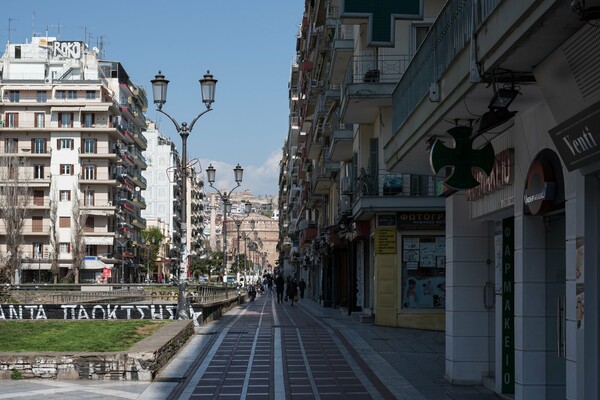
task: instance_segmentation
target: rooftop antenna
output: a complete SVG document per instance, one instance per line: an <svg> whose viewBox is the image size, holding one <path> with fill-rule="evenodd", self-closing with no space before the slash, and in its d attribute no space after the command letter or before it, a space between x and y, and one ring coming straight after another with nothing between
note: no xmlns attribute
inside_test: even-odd
<svg viewBox="0 0 600 400"><path fill-rule="evenodd" d="M92 38L93 37L91 32L88 31L87 26L83 26L79 28L82 28L84 31L84 40L85 40L87 45L90 46L91 46Z"/></svg>
<svg viewBox="0 0 600 400"><path fill-rule="evenodd" d="M15 31L17 29L11 28L12 21L14 21L16 20L12 18L8 18L8 30L7 28L8 34L8 44L10 44L11 38L11 31Z"/></svg>
<svg viewBox="0 0 600 400"><path fill-rule="evenodd" d="M34 37L36 36L35 27L35 9L32 13L32 37Z"/></svg>
<svg viewBox="0 0 600 400"><path fill-rule="evenodd" d="M60 40L61 31L61 27L63 27L64 26L60 24L60 21L58 24L52 25L47 25L46 28L46 37L48 37L48 32L49 28L57 28L58 35L57 36Z"/></svg>
<svg viewBox="0 0 600 400"><path fill-rule="evenodd" d="M97 37L97 46L99 50L99 57L100 59L104 59L105 57L105 53L104 49L105 43L105 36L101 35L102 36Z"/></svg>

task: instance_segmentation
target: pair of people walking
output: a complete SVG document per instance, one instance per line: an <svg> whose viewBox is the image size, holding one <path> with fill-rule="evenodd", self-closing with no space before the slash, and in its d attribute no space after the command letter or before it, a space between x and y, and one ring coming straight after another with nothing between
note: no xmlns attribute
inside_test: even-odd
<svg viewBox="0 0 600 400"><path fill-rule="evenodd" d="M294 279L288 277L285 283L282 274L278 274L275 280L275 284L277 295L277 302L281 304L284 300L283 296L284 292L284 285L285 287L285 301L291 300L291 306L301 298L304 298L304 293L306 286L304 279L301 279L300 284Z"/></svg>

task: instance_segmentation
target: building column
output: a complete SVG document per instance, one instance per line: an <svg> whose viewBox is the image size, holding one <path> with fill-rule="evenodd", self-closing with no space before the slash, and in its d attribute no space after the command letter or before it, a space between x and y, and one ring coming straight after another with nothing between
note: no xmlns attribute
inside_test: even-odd
<svg viewBox="0 0 600 400"><path fill-rule="evenodd" d="M457 193L446 199L446 356L446 379L455 384L481 384L483 377L489 375L492 349L493 327L493 312L486 309L483 301L486 282L493 281L493 241L490 236L490 223L472 221L470 217L470 208L463 193Z"/></svg>

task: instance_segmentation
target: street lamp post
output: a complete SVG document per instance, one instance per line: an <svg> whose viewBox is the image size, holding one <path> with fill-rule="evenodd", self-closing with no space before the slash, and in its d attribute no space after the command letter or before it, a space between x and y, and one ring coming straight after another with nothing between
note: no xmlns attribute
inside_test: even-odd
<svg viewBox="0 0 600 400"><path fill-rule="evenodd" d="M215 190L221 199L224 205L223 234L223 260L222 275L226 274L227 266L227 232L226 225L227 213L231 210L230 195L236 188L240 186L243 178L243 169L238 163L234 170L234 178L237 185L228 192L219 190L212 184L215 182L216 174L216 170L211 164L206 170L209 186Z"/></svg>
<svg viewBox="0 0 600 400"><path fill-rule="evenodd" d="M154 102L157 106L157 111L168 117L173 123L182 140L182 161L181 165L183 198L182 199L182 218L181 235L184 239L182 245L181 257L179 271L178 294L178 309L177 311L178 319L189 319L189 305L187 297L188 290L187 273L187 259L188 255L187 242L187 171L188 167L187 154L187 139L195 124L201 116L212 110L211 106L214 101L215 90L217 81L213 77L208 70L200 81L202 100L206 107L206 110L197 115L193 120L189 126L185 121L180 124L171 116L161 109L166 102L167 88L169 81L159 71L154 80L151 80L153 90Z"/></svg>
<svg viewBox="0 0 600 400"><path fill-rule="evenodd" d="M238 270L238 274L239 274L240 264L239 265L240 251L240 230L242 223L250 214L252 209L252 205L250 202L246 202L244 208L244 212L245 216L239 219L234 219L234 223L235 223L237 229L236 260L236 265ZM247 279L247 277L245 274L244 278Z"/></svg>

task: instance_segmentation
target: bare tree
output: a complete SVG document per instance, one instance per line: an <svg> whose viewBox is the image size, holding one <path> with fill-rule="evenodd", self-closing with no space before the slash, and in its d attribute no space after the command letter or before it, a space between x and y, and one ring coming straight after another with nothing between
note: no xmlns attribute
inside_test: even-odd
<svg viewBox="0 0 600 400"><path fill-rule="evenodd" d="M0 267L0 283L15 283L15 273L19 269L22 250L22 246L24 242L23 233L26 218L29 214L27 206L30 200L28 180L25 176L25 163L23 158L11 155L2 158L0 165L0 218L3 222L5 231L4 236L4 240L7 250L5 262Z"/></svg>
<svg viewBox="0 0 600 400"><path fill-rule="evenodd" d="M58 206L57 191L54 185L54 181L53 179L50 195L50 211L49 215L50 221L50 245L49 254L51 265L51 270L54 284L58 283L58 278L60 270L60 244L58 232Z"/></svg>
<svg viewBox="0 0 600 400"><path fill-rule="evenodd" d="M79 197L79 192L78 188L75 188L73 201L71 231L71 244L72 264L71 268L64 279L68 281L72 276L74 279L74 283L79 284L79 269L83 264L85 256L85 239L84 234L87 217L87 213L81 210L81 201Z"/></svg>

